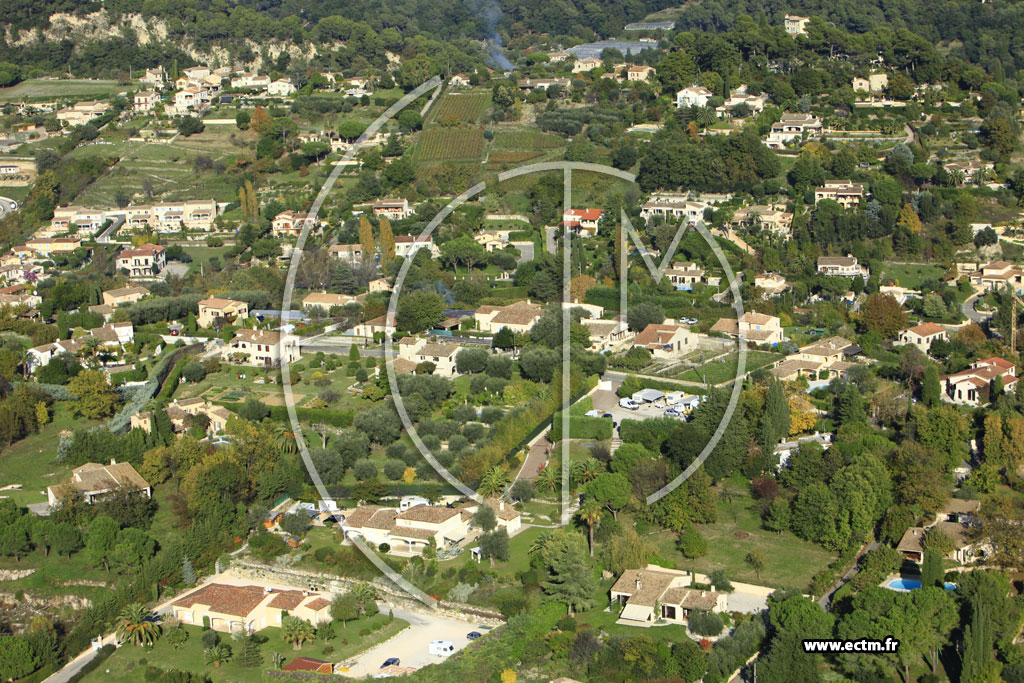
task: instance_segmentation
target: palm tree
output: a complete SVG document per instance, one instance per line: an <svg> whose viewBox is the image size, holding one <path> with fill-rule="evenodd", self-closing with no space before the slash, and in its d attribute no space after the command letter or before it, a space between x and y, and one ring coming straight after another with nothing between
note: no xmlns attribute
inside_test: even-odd
<svg viewBox="0 0 1024 683"><path fill-rule="evenodd" d="M552 537L552 531L545 530L540 533L534 541L533 541L528 549L528 555L533 556L543 553Z"/></svg>
<svg viewBox="0 0 1024 683"><path fill-rule="evenodd" d="M484 475L478 488L478 493L482 496L486 497L496 493L502 492L509 482L509 475L507 469L501 465L496 465Z"/></svg>
<svg viewBox="0 0 1024 683"><path fill-rule="evenodd" d="M600 520L602 516L602 508L597 502L587 497L578 513L579 519L588 525L590 556L594 557L594 527Z"/></svg>
<svg viewBox="0 0 1024 683"><path fill-rule="evenodd" d="M275 445L284 452L289 453L294 453L298 450L295 435L290 428L282 424L276 424L274 428L274 433Z"/></svg>
<svg viewBox="0 0 1024 683"><path fill-rule="evenodd" d="M225 643L220 643L204 651L206 663L211 664L216 668L219 668L221 664L230 661L232 654L231 647Z"/></svg>
<svg viewBox="0 0 1024 683"><path fill-rule="evenodd" d="M304 642L313 640L315 633L313 626L307 621L293 616L285 616L282 623L281 632L283 640L292 644L294 650L300 650Z"/></svg>
<svg viewBox="0 0 1024 683"><path fill-rule="evenodd" d="M534 484L538 489L550 491L554 491L557 487L560 480L559 473L552 467L548 466L541 469L534 480Z"/></svg>
<svg viewBox="0 0 1024 683"><path fill-rule="evenodd" d="M717 118L713 109L709 107L705 107L700 109L696 116L696 121L701 127L706 128L714 124L715 120Z"/></svg>
<svg viewBox="0 0 1024 683"><path fill-rule="evenodd" d="M593 457L589 457L573 464L572 472L574 484L578 485L587 483L597 477L600 472L605 468Z"/></svg>
<svg viewBox="0 0 1024 683"><path fill-rule="evenodd" d="M356 597L359 607L360 613L365 613L367 604L377 599L377 592L374 586L366 582L360 582L351 587L350 592Z"/></svg>
<svg viewBox="0 0 1024 683"><path fill-rule="evenodd" d="M131 642L137 645L152 645L160 633L160 626L154 620L152 613L141 603L133 603L126 606L119 615L115 632L120 642Z"/></svg>

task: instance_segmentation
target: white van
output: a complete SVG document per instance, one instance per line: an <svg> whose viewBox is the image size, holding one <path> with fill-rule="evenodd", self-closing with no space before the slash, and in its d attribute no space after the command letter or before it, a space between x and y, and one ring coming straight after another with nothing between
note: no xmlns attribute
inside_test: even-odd
<svg viewBox="0 0 1024 683"><path fill-rule="evenodd" d="M445 657L451 656L455 651L454 645L451 641L445 640L434 640L430 642L429 649L429 653L436 656Z"/></svg>
<svg viewBox="0 0 1024 683"><path fill-rule="evenodd" d="M630 398L629 397L620 399L619 404L620 407L630 410L639 410L640 405Z"/></svg>
<svg viewBox="0 0 1024 683"><path fill-rule="evenodd" d="M425 498L417 496L404 496L400 502L400 512L403 512L413 507L424 505L429 505L429 501Z"/></svg>

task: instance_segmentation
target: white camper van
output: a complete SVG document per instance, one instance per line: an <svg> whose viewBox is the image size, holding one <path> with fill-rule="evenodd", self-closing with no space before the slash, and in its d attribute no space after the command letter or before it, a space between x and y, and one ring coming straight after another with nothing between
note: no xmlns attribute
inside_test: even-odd
<svg viewBox="0 0 1024 683"><path fill-rule="evenodd" d="M445 640L434 640L430 642L429 649L429 654L442 657L447 657L455 653L454 645L451 641Z"/></svg>
<svg viewBox="0 0 1024 683"><path fill-rule="evenodd" d="M400 512L403 512L413 507L424 505L429 505L429 501L425 498L417 496L406 496L401 499L400 504Z"/></svg>

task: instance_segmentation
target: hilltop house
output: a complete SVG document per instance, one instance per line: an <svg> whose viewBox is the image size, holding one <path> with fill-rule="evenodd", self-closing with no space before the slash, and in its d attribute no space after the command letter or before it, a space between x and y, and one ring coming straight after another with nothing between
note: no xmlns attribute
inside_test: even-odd
<svg viewBox="0 0 1024 683"><path fill-rule="evenodd" d="M802 35L806 34L806 25L810 22L810 18L797 15L786 14L784 17L784 28L787 33L792 36Z"/></svg>
<svg viewBox="0 0 1024 683"><path fill-rule="evenodd" d="M53 237L49 238L38 238L27 241L25 248L31 251L33 261L39 257L48 258L55 254L68 254L82 247L82 240L79 238L70 238Z"/></svg>
<svg viewBox="0 0 1024 683"><path fill-rule="evenodd" d="M899 346L912 345L916 347L924 353L928 354L933 341L937 340L948 341L949 339L947 331L943 326L935 323L927 322L904 329L899 332L897 339L893 343L894 346Z"/></svg>
<svg viewBox="0 0 1024 683"><path fill-rule="evenodd" d="M955 404L977 406L988 398L996 383L996 378L1000 378L1005 394L1014 391L1017 380L1015 364L1002 358L992 357L974 361L968 369L941 377L945 387L946 396Z"/></svg>
<svg viewBox="0 0 1024 683"><path fill-rule="evenodd" d="M153 491L147 481L141 477L131 464L126 462L119 463L112 459L109 465L103 465L96 463L86 463L72 470L71 478L62 484L47 487L47 495L49 506L53 508L57 507L62 499L69 493L80 496L88 505L96 502L121 489L136 490L148 499Z"/></svg>
<svg viewBox="0 0 1024 683"><path fill-rule="evenodd" d="M547 91L550 87L559 87L564 91L569 89L571 82L569 78L524 78L517 81L517 87L521 90L528 92L535 90Z"/></svg>
<svg viewBox="0 0 1024 683"><path fill-rule="evenodd" d="M714 95L712 91L705 87L698 85L690 85L678 91L675 96L675 104L676 108L707 107L709 101Z"/></svg>
<svg viewBox="0 0 1024 683"><path fill-rule="evenodd" d="M397 509L372 505L361 505L347 515L341 525L346 540L355 536L377 548L386 543L391 552L400 552L406 554L420 554L432 539L437 548L455 547L468 536L469 514L453 508L418 505L401 512Z"/></svg>
<svg viewBox="0 0 1024 683"><path fill-rule="evenodd" d="M247 319L249 315L249 308L247 302L222 298L208 298L199 301L197 323L200 327L205 328L215 324L220 319L223 324L236 324L241 320Z"/></svg>
<svg viewBox="0 0 1024 683"><path fill-rule="evenodd" d="M581 236L588 237L592 237L596 235L598 230L599 224L603 216L603 210L590 208L586 209L570 209L563 214L563 226L567 228L572 232Z"/></svg>
<svg viewBox="0 0 1024 683"><path fill-rule="evenodd" d="M636 335L632 343L633 347L647 348L655 358L669 359L676 358L697 349L698 337L686 326L663 323L659 324L650 323Z"/></svg>
<svg viewBox="0 0 1024 683"><path fill-rule="evenodd" d="M997 291L1009 286L1017 294L1024 292L1024 271L1021 267L1006 261L998 260L982 266L979 270L970 273L969 280L972 285L981 287L986 290Z"/></svg>
<svg viewBox="0 0 1024 683"><path fill-rule="evenodd" d="M126 304L130 304L135 302L150 294L149 290L144 287L138 286L130 286L109 290L102 292L102 298L103 304L115 307Z"/></svg>
<svg viewBox="0 0 1024 683"><path fill-rule="evenodd" d="M176 202L166 202L149 205L133 205L122 210L125 219L124 227L128 229L141 230L153 230L160 233L171 233L192 230L208 232L214 229L218 210L216 201L211 200L191 200Z"/></svg>
<svg viewBox="0 0 1024 683"><path fill-rule="evenodd" d="M748 311L739 320L731 318L721 318L711 327L711 331L718 332L758 344L774 346L785 339L780 322L780 318L756 312Z"/></svg>
<svg viewBox="0 0 1024 683"><path fill-rule="evenodd" d="M297 617L315 625L331 622L330 608L331 603L328 598L317 593L304 590L283 590L255 585L232 585L220 583L208 583L171 603L170 612L180 623L206 627L219 632L251 634L271 626L280 627L285 615Z"/></svg>
<svg viewBox="0 0 1024 683"><path fill-rule="evenodd" d="M623 623L649 624L660 621L686 625L694 610L716 613L726 612L728 604L728 595L717 591L687 587L693 583L693 576L688 572L648 565L646 569L631 569L624 572L610 589L611 604L621 607L618 620Z"/></svg>
<svg viewBox="0 0 1024 683"><path fill-rule="evenodd" d="M849 278L862 277L866 282L870 275L870 272L867 267L860 265L856 257L849 254L844 257L838 257L822 256L817 259L817 271L825 275L834 276L851 277Z"/></svg>
<svg viewBox="0 0 1024 683"><path fill-rule="evenodd" d="M300 359L300 351L297 337L270 330L254 330L243 328L236 331L233 339L226 345L221 354L222 360L247 365L267 367L277 367L284 361L291 363Z"/></svg>
<svg viewBox="0 0 1024 683"><path fill-rule="evenodd" d="M816 188L814 193L816 206L822 199L830 199L837 202L846 210L859 206L864 194L864 184L843 180L826 180L823 186Z"/></svg>
<svg viewBox="0 0 1024 683"><path fill-rule="evenodd" d="M461 347L455 344L435 343L419 337L404 337L399 342L399 359L407 362L405 366L413 369L421 363L428 362L435 364L434 374L439 376L452 377L456 375L455 358Z"/></svg>
<svg viewBox="0 0 1024 683"><path fill-rule="evenodd" d="M255 90L267 88L271 82L269 76L245 72L237 75L230 80L230 87L233 89Z"/></svg>
<svg viewBox="0 0 1024 683"><path fill-rule="evenodd" d="M572 69L573 74L585 73L602 66L603 62L599 59L595 58L585 58L581 59L577 59L574 63Z"/></svg>
<svg viewBox="0 0 1024 683"><path fill-rule="evenodd" d="M72 224L79 230L93 232L100 228L107 219L107 213L102 210L95 210L73 205L65 207L57 207L50 222L50 230L55 234L70 231Z"/></svg>
<svg viewBox="0 0 1024 683"><path fill-rule="evenodd" d="M656 70L654 67L645 65L632 65L627 68L627 81L634 82L649 82L652 76L656 74Z"/></svg>
<svg viewBox="0 0 1024 683"><path fill-rule="evenodd" d="M773 125L766 139L766 145L772 149L783 149L788 142L801 139L806 135L820 135L822 131L822 121L812 114L794 113L786 112L781 115L781 120Z"/></svg>
<svg viewBox="0 0 1024 683"><path fill-rule="evenodd" d="M166 260L165 247L146 243L138 248L122 250L118 255L116 261L117 269L126 272L129 277L134 278L140 277L149 278L157 276L166 266Z"/></svg>
<svg viewBox="0 0 1024 683"><path fill-rule="evenodd" d="M529 332L533 325L543 314L543 308L537 304L533 304L528 300L514 303L505 307L487 305L479 307L474 313L474 318L479 330L493 334L497 333L501 328L506 327L515 333L524 333Z"/></svg>

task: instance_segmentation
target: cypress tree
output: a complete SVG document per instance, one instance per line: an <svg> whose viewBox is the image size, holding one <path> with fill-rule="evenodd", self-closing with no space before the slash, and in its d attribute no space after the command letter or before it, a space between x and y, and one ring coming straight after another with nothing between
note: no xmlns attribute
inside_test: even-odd
<svg viewBox="0 0 1024 683"><path fill-rule="evenodd" d="M942 555L937 551L933 549L929 549L925 551L923 564L921 569L922 583L922 587L930 587L942 585L944 574L942 566Z"/></svg>
<svg viewBox="0 0 1024 683"><path fill-rule="evenodd" d="M375 249L375 244L373 234L372 226L366 215L360 216L359 233L359 241L362 249L363 259L372 261Z"/></svg>
<svg viewBox="0 0 1024 683"><path fill-rule="evenodd" d="M185 583L190 586L196 584L196 575L190 560L187 556L184 556L182 570L182 578Z"/></svg>
<svg viewBox="0 0 1024 683"><path fill-rule="evenodd" d="M381 258L382 262L389 262L394 260L396 252L394 236L390 224L390 222L386 216L382 216L379 223Z"/></svg>
<svg viewBox="0 0 1024 683"><path fill-rule="evenodd" d="M929 365L925 372L922 390L922 401L928 408L935 407L939 403L941 392L938 369L933 365Z"/></svg>

